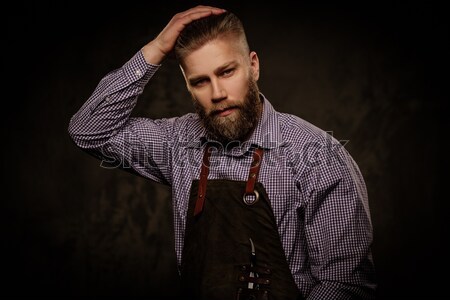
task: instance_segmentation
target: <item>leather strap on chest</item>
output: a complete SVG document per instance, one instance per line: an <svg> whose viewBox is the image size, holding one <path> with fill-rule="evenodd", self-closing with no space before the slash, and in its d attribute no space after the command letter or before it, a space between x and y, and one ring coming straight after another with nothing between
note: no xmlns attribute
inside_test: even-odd
<svg viewBox="0 0 450 300"><path fill-rule="evenodd" d="M194 216L198 215L202 212L205 200L206 194L207 184L207 180L210 166L209 162L211 154L209 145L206 145L204 152L201 169L197 197L195 206L194 211ZM262 161L263 149L259 148L256 148L253 154L253 158L249 172L245 191L243 196L255 193L254 192L254 188L257 181Z"/></svg>
<svg viewBox="0 0 450 300"><path fill-rule="evenodd" d="M254 153L253 155L253 159L249 173L249 175L247 181L245 193L247 194L255 192L254 191L255 184L257 181L262 160L263 151L261 148L257 148Z"/></svg>
<svg viewBox="0 0 450 300"><path fill-rule="evenodd" d="M194 210L194 216L197 216L203 209L206 193L207 179L209 172L209 160L211 153L209 145L206 145L204 152L201 169L200 176L197 198Z"/></svg>

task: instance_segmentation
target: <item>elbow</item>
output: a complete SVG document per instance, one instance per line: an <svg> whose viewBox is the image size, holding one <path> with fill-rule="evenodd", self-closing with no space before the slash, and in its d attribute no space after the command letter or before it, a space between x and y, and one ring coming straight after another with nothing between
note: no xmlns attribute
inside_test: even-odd
<svg viewBox="0 0 450 300"><path fill-rule="evenodd" d="M68 125L67 130L68 134L72 141L76 141L79 132L78 129L77 131L78 127L75 123L73 119L74 118L71 118Z"/></svg>
<svg viewBox="0 0 450 300"><path fill-rule="evenodd" d="M111 136L108 132L102 131L98 131L98 127L97 129L92 122L88 122L80 121L75 115L69 122L67 129L68 134L71 140L80 148L87 150L97 150L102 147L110 140Z"/></svg>
<svg viewBox="0 0 450 300"><path fill-rule="evenodd" d="M84 138L86 135L84 132L82 124L79 122L73 117L72 117L69 122L67 129L67 134L68 132L69 137L77 146L82 147L85 143Z"/></svg>

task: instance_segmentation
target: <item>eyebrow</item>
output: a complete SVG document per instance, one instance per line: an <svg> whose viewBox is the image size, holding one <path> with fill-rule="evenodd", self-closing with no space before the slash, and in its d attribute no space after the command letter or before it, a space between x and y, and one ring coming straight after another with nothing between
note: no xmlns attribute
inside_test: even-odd
<svg viewBox="0 0 450 300"><path fill-rule="evenodd" d="M219 74L228 68L229 68L234 65L237 65L237 61L233 60L233 61L228 62L219 67L214 70L214 74ZM191 85L201 80L208 79L208 76L204 75L199 75L197 76L193 76L190 78L188 80Z"/></svg>

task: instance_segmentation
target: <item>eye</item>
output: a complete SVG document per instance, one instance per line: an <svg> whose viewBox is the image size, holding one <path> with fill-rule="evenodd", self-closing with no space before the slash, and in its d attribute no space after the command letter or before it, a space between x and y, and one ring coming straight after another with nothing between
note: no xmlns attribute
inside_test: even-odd
<svg viewBox="0 0 450 300"><path fill-rule="evenodd" d="M235 69L233 68L229 68L231 69L227 69L222 72L221 75L225 77L232 75Z"/></svg>
<svg viewBox="0 0 450 300"><path fill-rule="evenodd" d="M196 81L195 81L192 83L190 84L194 87L200 87L206 84L207 83L207 79L200 79Z"/></svg>

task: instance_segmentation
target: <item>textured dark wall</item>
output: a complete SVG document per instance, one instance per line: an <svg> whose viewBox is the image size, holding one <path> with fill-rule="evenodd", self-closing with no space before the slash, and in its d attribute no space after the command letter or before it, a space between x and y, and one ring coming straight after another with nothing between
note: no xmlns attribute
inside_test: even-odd
<svg viewBox="0 0 450 300"><path fill-rule="evenodd" d="M174 13L189 6L187 1L166 1L158 8L150 4L127 7L104 3L105 7L68 3L21 3L15 9L5 12L7 19L6 54L3 58L8 68L7 96L2 101L11 107L3 110L3 164L2 229L3 273L2 294L28 295L145 296L177 295L177 286L170 195L168 188L119 170L101 168L99 162L74 146L66 133L69 119L89 96L102 76L126 62L136 51L159 32ZM374 256L380 284L379 299L397 296L431 296L444 290L446 275L437 276L437 272L447 263L448 224L444 222L449 198L444 192L448 158L444 150L447 128L446 109L448 78L448 23L443 8L431 5L387 4L326 6L300 4L299 9L284 5L279 1L269 4L225 2L215 2L235 12L243 19L252 48L258 52L261 63L260 88L278 110L295 114L334 134L339 139L349 141L346 147L358 163L367 183L375 235ZM172 58L164 63L141 97L134 114L153 118L179 115L192 110L180 71Z"/></svg>

